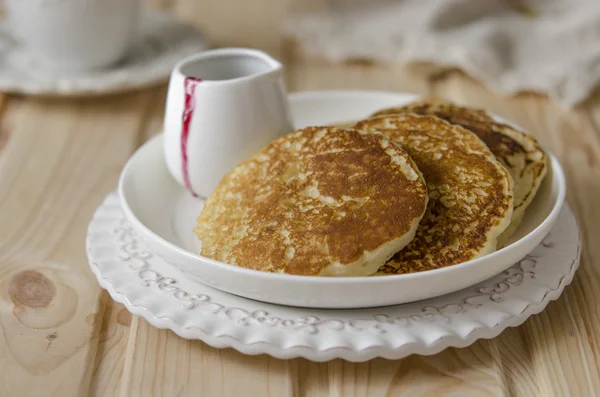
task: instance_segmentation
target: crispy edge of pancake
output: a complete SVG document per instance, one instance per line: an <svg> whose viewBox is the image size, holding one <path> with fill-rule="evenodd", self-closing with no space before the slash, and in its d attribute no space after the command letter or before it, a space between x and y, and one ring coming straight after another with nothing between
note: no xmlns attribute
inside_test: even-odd
<svg viewBox="0 0 600 397"><path fill-rule="evenodd" d="M531 161L521 171L521 175L515 175L516 171L507 159L494 153L502 165L506 167L513 178L515 185L515 202L514 211L511 223L499 238L498 246L503 247L509 239L511 235L515 233L524 218L525 212L535 197L547 173L549 166L549 156L534 137L514 127L498 121L483 109L458 105L448 100L437 97L425 97L401 106L385 108L374 113L369 117L380 117L384 115L399 114L408 112L423 115L432 115L443 119L452 124L459 125L477 134L475 130L471 129L466 123L456 123L449 120L445 117L440 117L440 111L435 112L436 107L450 107L445 111L449 111L468 120L478 124L478 128L487 123L492 132L506 136L519 145L526 154L525 162ZM541 160L530 160L530 156L540 155ZM419 110L423 107L432 107L426 111ZM532 176L524 180L525 173ZM527 186L527 191L522 193L524 186Z"/></svg>
<svg viewBox="0 0 600 397"><path fill-rule="evenodd" d="M426 212L429 201L429 196L425 193L425 205L420 217L414 219L410 227L410 231L399 238L385 243L374 251L364 252L360 260L351 265L334 262L322 270L318 275L320 276L351 277L366 276L373 275L393 257L396 253L404 248L414 239L421 221ZM384 137L397 149L404 153L412 168L418 175L420 180L424 182L426 188L426 182L423 175L414 161L407 152L387 137ZM340 129L345 129L356 130L351 127L355 124L347 123ZM374 269L366 272L361 269L365 267Z"/></svg>
<svg viewBox="0 0 600 397"><path fill-rule="evenodd" d="M482 149L489 153L489 158L496 166L495 168L505 177L506 185L504 190L505 194L509 196L509 207L504 217L498 219L498 223L490 228L486 236L486 242L476 252L472 250L473 254L466 260L472 260L495 251L501 234L509 227L512 218L513 210L513 192L514 182L508 170L497 161L485 143L474 133L460 126L448 122L440 118L429 115L418 115L410 113L402 113L404 114L383 116L364 120L358 123L354 128L359 128L360 123L375 119L382 121L387 118L407 118L414 117L418 119L426 119L435 120L436 123L442 123L453 129L457 129L462 133L467 134L479 142ZM381 268L377 275L409 273L403 270L401 266L396 267L392 265L388 265L395 269L393 272L388 270L381 270L391 262L396 262L393 257L388 263ZM385 135L385 128L380 128L372 127L372 130L362 130L366 133L380 133ZM446 266L450 266L464 262L461 261ZM429 269L415 270L418 271L431 270ZM401 147L402 143L398 142ZM411 269L411 272L416 271ZM395 140L391 137L392 141Z"/></svg>

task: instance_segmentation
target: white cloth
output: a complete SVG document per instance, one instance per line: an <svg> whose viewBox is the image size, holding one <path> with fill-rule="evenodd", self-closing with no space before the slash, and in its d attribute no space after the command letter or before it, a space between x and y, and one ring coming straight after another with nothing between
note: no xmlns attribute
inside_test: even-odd
<svg viewBox="0 0 600 397"><path fill-rule="evenodd" d="M586 98L600 80L600 0L377 0L289 0L288 16L285 27L288 34L296 38L307 53L338 61L355 58L404 63L412 61L427 61L448 67L456 67L481 80L492 89L503 94L512 95L522 91L546 93L554 100L564 106L571 107Z"/></svg>

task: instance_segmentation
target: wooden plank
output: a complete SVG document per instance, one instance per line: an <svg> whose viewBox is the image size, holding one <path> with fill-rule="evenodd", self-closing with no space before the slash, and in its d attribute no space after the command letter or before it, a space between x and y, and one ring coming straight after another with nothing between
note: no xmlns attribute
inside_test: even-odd
<svg viewBox="0 0 600 397"><path fill-rule="evenodd" d="M433 396L456 393L477 396L509 396L501 367L500 353L486 340L465 349L449 349L433 357L412 356L404 360L394 361L379 359L357 364L336 360L326 363L314 363L303 359L279 360L266 356L247 356L230 349L214 349L198 341L189 341L179 338L170 331L155 329L144 320L135 318L135 347L130 346L121 396L156 396L171 395L184 396L207 395L231 396L248 395L275 396L389 396Z"/></svg>
<svg viewBox="0 0 600 397"><path fill-rule="evenodd" d="M49 100L15 99L10 102L0 128L8 131L10 137L0 159L0 292L0 396L87 396L97 350L103 312L103 294L88 267L84 245L86 228L94 210L108 192L114 189L120 169L136 144L141 115L147 105L147 99L142 93L101 99L53 101Z"/></svg>
<svg viewBox="0 0 600 397"><path fill-rule="evenodd" d="M103 293L103 297L104 303L107 307L101 320L102 322L98 343L98 349L95 360L96 364L92 377L89 395L91 397L113 397L119 394L121 382L124 366L130 327L132 316L123 305L117 303L111 300L107 293Z"/></svg>
<svg viewBox="0 0 600 397"><path fill-rule="evenodd" d="M598 210L596 197L600 194L600 136L598 128L600 117L600 101L596 100L589 104L589 110L583 107L570 111L562 109L539 96L527 95L512 99L503 99L490 93L480 85L458 73L454 73L434 87L436 94L464 103L484 107L519 124L536 136L560 158L568 179L568 200L576 212L583 235L583 249L581 266L573 283L558 301L550 304L544 312L532 318L521 327L523 344L530 346L531 367L540 390L539 395L593 395L600 387L598 358L600 354L598 344L599 315L596 308L600 300L600 295L596 287L600 281L600 248L597 243L600 236L600 214ZM502 334L499 340L508 342L508 335ZM516 362L509 362L510 367L518 366Z"/></svg>
<svg viewBox="0 0 600 397"><path fill-rule="evenodd" d="M257 356L245 356L231 349L214 349L199 341L191 341L180 338L170 331L154 328L143 319L135 318L132 327L132 332L135 336L130 342L121 392L121 397L179 396L177 397L204 395L211 396L229 396L252 395L285 397L293 395L289 372L289 362L277 360L265 355Z"/></svg>
<svg viewBox="0 0 600 397"><path fill-rule="evenodd" d="M319 370L328 372L328 390L322 390L317 394L300 394L320 396L331 395L350 396L423 396L456 395L491 396L504 396L502 380L497 369L499 362L484 341L467 349L449 349L435 356L412 356L402 360L393 361L378 359L363 363L355 364L337 360L323 364L305 362L308 367L312 367L313 374ZM318 378L310 375L302 378L304 383L310 387L314 380L318 383Z"/></svg>
<svg viewBox="0 0 600 397"><path fill-rule="evenodd" d="M108 305L103 317L95 368L90 389L90 396L99 397L103 396L112 397L119 395L131 326L132 316L124 306L111 300L107 293L103 293ZM144 92L146 103L139 116L139 127L135 147L161 131L166 91L166 86L149 89Z"/></svg>

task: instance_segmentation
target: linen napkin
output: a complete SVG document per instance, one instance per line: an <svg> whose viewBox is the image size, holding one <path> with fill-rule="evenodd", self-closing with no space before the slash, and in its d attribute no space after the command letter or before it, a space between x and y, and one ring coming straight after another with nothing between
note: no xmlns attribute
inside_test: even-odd
<svg viewBox="0 0 600 397"><path fill-rule="evenodd" d="M513 95L522 91L546 93L555 101L566 107L572 107L587 97L600 79L600 0L532 0L528 1L486 0L289 0L285 31L298 41L305 52L336 61L359 58L380 61L402 63L413 61L427 61L446 67L459 68L482 81L493 90L506 95Z"/></svg>

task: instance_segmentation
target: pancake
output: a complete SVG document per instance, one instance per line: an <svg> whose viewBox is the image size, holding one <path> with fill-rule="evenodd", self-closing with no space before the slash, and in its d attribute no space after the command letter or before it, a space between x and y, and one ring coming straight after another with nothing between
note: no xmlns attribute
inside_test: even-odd
<svg viewBox="0 0 600 397"><path fill-rule="evenodd" d="M416 165L407 153L382 135L364 135L354 130L346 130L333 127L309 127L286 135L274 141L248 161L239 165L222 179L218 186L208 199L199 217L197 226L194 230L202 244L201 255L234 265L263 271L302 275L343 276L360 276L372 274L396 252L406 246L413 238L428 202L426 184Z"/></svg>
<svg viewBox="0 0 600 397"><path fill-rule="evenodd" d="M526 209L531 203L539 188L547 171L547 156L534 137L494 120L483 110L459 106L439 98L425 98L402 107L386 109L375 113L372 117L409 112L422 115L433 115L443 119L453 124L459 125L474 133L485 142L498 161L508 170L514 180L514 211L510 225L500 238L500 245L504 244L509 237L516 231L522 220Z"/></svg>
<svg viewBox="0 0 600 397"><path fill-rule="evenodd" d="M497 161L484 143L474 134L460 126L452 125L434 116L421 116L408 114L373 118L359 122L354 127L366 133L383 134L404 148L411 156L423 174L429 190L429 204L414 239L379 270L378 274L396 274L423 271L458 264L495 251L498 237L508 226L512 215L513 197L512 179L506 169Z"/></svg>

